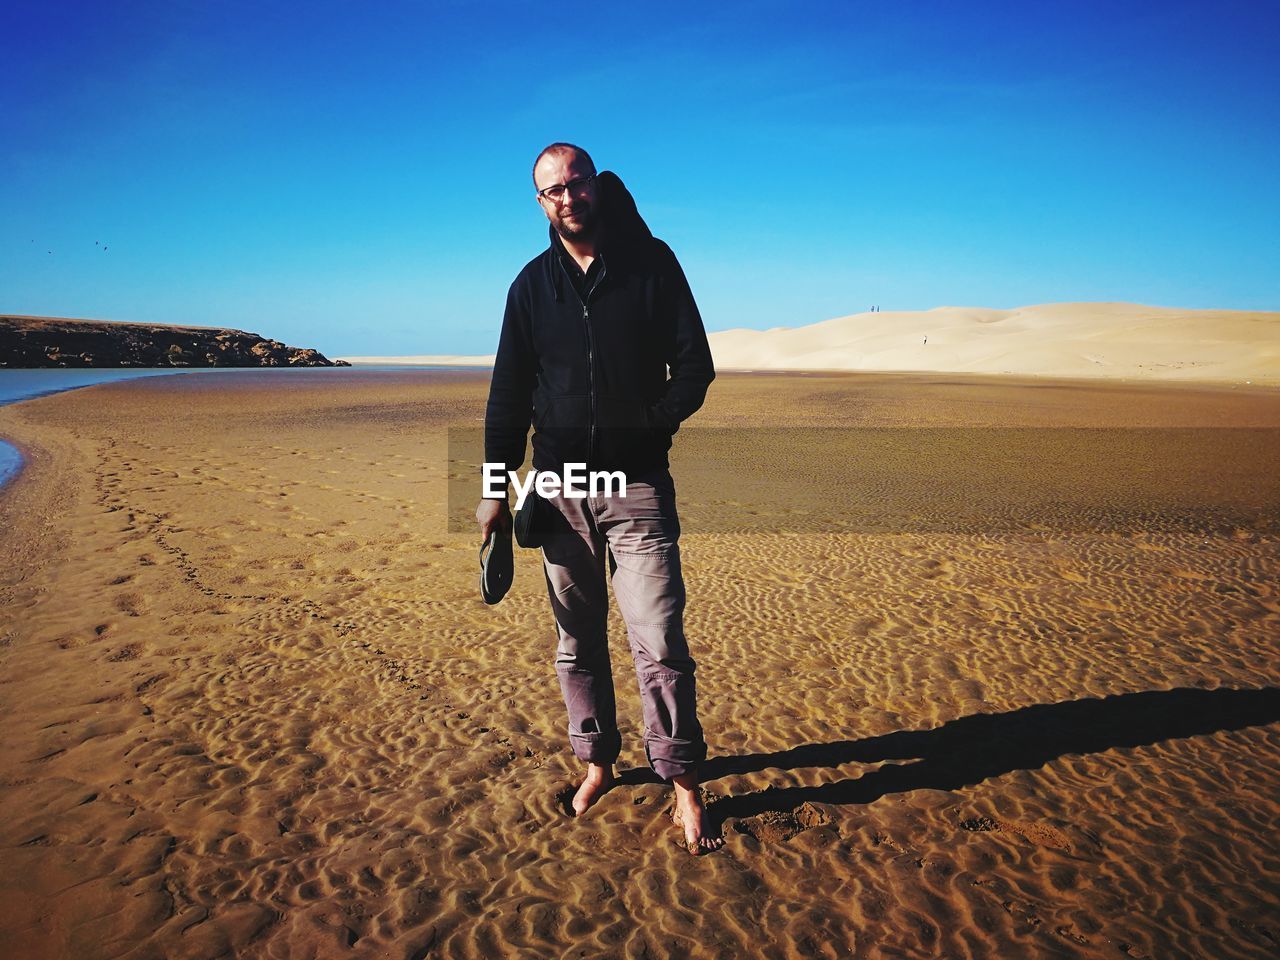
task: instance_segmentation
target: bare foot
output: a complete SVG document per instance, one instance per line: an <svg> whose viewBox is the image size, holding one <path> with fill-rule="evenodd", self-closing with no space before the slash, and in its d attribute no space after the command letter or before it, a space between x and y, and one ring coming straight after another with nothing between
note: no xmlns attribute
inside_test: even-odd
<svg viewBox="0 0 1280 960"><path fill-rule="evenodd" d="M615 781L612 765L605 766L593 763L589 763L586 776L572 799L571 804L575 816L580 816L613 786Z"/></svg>
<svg viewBox="0 0 1280 960"><path fill-rule="evenodd" d="M696 775L688 774L673 779L676 797L676 804L673 816L674 822L683 829L686 847L691 854L698 855L710 852L723 846L724 840L702 803Z"/></svg>

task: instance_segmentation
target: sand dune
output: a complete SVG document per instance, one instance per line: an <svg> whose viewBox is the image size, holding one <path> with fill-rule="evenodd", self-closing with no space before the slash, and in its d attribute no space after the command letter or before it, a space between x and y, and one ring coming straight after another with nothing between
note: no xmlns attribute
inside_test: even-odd
<svg viewBox="0 0 1280 960"><path fill-rule="evenodd" d="M765 331L734 329L709 335L717 369L889 371L922 371L1154 380L1208 380L1280 384L1280 313L1164 308L1125 303L1057 303L1003 310L943 306L929 311L861 313L796 328L781 327Z"/></svg>
<svg viewBox="0 0 1280 960"><path fill-rule="evenodd" d="M1241 387L1118 385L946 376L724 374L676 446L691 637L710 752L705 787L728 841L721 852L694 860L677 845L668 788L646 775L638 700L622 622L610 616L626 776L582 821L565 818L559 796L575 775L552 658L556 642L537 556L521 550L512 594L492 609L477 597L475 535L446 528L448 431L482 416L485 373L321 370L269 382L256 375L157 378L95 387L0 408L0 433L21 445L30 464L0 500L0 944L15 958L577 957L1273 957L1280 932L1280 657L1280 561L1274 435L1280 427L1280 391ZM1149 460L1151 431L1192 430L1157 452L1161 469L1140 485L1101 464L1069 474L1065 497L1017 502L1097 434L1135 437L1131 457ZM748 450L788 495L729 486L681 453ZM1206 449L1243 470L1229 483L1197 486ZM896 528L821 524L866 502ZM908 450L858 432L884 428L923 435ZM808 467L835 458L851 464L849 488ZM1017 427L1032 456L1011 463L1004 430ZM752 511L793 511L762 526L730 524ZM954 529L928 513L966 504L969 511ZM806 431L821 427L844 445L815 443Z"/></svg>
<svg viewBox="0 0 1280 960"><path fill-rule="evenodd" d="M1138 380L1213 381L1280 385L1280 313L1165 308L1126 303L1054 303L1007 310L943 306L932 310L861 313L799 327L778 327L767 330L731 329L708 335L717 370L915 371ZM356 364L412 364L492 366L494 356L343 357Z"/></svg>

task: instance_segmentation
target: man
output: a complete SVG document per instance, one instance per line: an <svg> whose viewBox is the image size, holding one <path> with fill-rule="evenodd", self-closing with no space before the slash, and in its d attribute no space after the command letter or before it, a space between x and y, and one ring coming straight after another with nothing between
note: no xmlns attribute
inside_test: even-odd
<svg viewBox="0 0 1280 960"><path fill-rule="evenodd" d="M556 667L569 716L568 735L576 756L587 763L587 772L571 803L580 816L614 784L613 765L621 750L606 633L607 606L606 558L635 661L644 715L646 755L656 773L674 784L677 816L690 852L703 853L724 843L704 811L698 788L698 765L707 752L696 710L694 669L683 631L684 590L678 544L680 530L667 452L679 424L701 406L714 372L703 324L681 268L670 248L650 234L621 181L609 171L599 175L587 152L569 143L554 143L539 154L532 172L538 201L549 222L550 247L523 268L509 290L486 413L485 460L512 472L524 462L527 431L533 422L533 469L561 474L566 463L584 463L589 471L623 471L627 480L625 496L548 497L550 525L542 544L546 581L559 636ZM483 537L512 524L506 497L481 501L476 513Z"/></svg>

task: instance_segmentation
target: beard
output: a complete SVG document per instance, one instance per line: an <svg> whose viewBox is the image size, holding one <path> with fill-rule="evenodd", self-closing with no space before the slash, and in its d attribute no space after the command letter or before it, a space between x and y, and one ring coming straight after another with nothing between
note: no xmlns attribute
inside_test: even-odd
<svg viewBox="0 0 1280 960"><path fill-rule="evenodd" d="M586 207L577 212L575 220L571 223L567 222L558 216L553 223L557 232L563 239L578 242L592 239L596 233L597 221L595 210L590 207Z"/></svg>

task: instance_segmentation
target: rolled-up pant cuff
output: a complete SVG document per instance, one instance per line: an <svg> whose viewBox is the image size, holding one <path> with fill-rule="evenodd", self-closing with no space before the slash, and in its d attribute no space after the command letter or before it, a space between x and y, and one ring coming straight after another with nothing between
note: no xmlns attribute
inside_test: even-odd
<svg viewBox="0 0 1280 960"><path fill-rule="evenodd" d="M650 762L656 774L664 780L670 781L680 776L691 773L696 773L701 761L677 761L655 758Z"/></svg>
<svg viewBox="0 0 1280 960"><path fill-rule="evenodd" d="M575 756L581 760L602 765L610 765L616 762L621 750L621 736L618 730L585 733L569 730L569 740Z"/></svg>
<svg viewBox="0 0 1280 960"><path fill-rule="evenodd" d="M691 773L696 773L707 752L706 743L653 738L645 740L645 751L651 767L658 776L669 781L676 777Z"/></svg>

